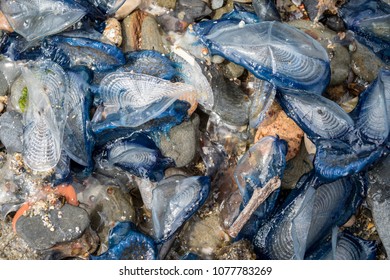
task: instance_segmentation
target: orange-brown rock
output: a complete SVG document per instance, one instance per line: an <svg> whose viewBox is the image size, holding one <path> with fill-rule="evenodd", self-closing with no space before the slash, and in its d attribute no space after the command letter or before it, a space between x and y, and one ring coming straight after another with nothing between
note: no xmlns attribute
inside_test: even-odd
<svg viewBox="0 0 390 280"><path fill-rule="evenodd" d="M0 30L3 30L9 32L13 32L13 30L9 23L7 19L4 15L2 11L0 9Z"/></svg>
<svg viewBox="0 0 390 280"><path fill-rule="evenodd" d="M267 112L267 116L265 120L261 123L257 130L255 137L255 142L266 136L274 136L278 135L280 138L285 140L288 144L288 151L287 155L286 160L289 160L295 157L299 151L301 143L304 133L298 125L290 118L286 114L277 103L274 103Z"/></svg>

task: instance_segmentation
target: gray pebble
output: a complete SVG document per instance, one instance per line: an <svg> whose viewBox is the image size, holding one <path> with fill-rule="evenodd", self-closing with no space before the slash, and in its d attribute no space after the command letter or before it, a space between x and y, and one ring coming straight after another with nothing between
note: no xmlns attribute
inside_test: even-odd
<svg viewBox="0 0 390 280"><path fill-rule="evenodd" d="M88 226L89 226L90 222L87 212L81 208L67 204L66 204L60 209L54 209L49 211L48 214L49 220L53 230L51 230L51 227L44 224L41 215L31 216L33 217L21 216L16 223L16 233L23 238L28 244L31 247L38 250L43 250L48 249L58 243L67 242L71 241L80 237Z"/></svg>
<svg viewBox="0 0 390 280"><path fill-rule="evenodd" d="M352 71L359 77L368 82L375 80L379 72L380 68L384 66L384 63L369 49L360 43L356 42L356 51L352 53L351 59L351 63Z"/></svg>
<svg viewBox="0 0 390 280"><path fill-rule="evenodd" d="M177 167L182 167L190 163L194 158L196 153L197 147L198 132L199 122L199 118L196 114L191 121L184 122L181 124L172 128L170 131L168 136L162 136L160 143L160 147L161 151L164 156L172 158L174 160Z"/></svg>
<svg viewBox="0 0 390 280"><path fill-rule="evenodd" d="M200 19L212 13L212 11L205 2L206 1L198 0L179 0L177 3L175 12L176 12L178 18L190 23L194 22L195 20Z"/></svg>
<svg viewBox="0 0 390 280"><path fill-rule="evenodd" d="M8 84L6 79L3 73L1 71L0 74L0 96L3 96L7 94L8 88Z"/></svg>

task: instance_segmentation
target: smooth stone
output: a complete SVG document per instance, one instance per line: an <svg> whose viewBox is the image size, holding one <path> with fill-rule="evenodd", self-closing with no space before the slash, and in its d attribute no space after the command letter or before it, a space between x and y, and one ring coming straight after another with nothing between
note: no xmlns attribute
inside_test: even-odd
<svg viewBox="0 0 390 280"><path fill-rule="evenodd" d="M122 21L122 33L123 37L122 48L124 52L139 50L154 50L158 51L162 53L167 53L169 49L165 49L158 25L154 17L140 10L136 10Z"/></svg>
<svg viewBox="0 0 390 280"><path fill-rule="evenodd" d="M333 42L333 38L337 36L337 33L324 26L320 24L313 24L312 22L303 20L296 20L287 23L301 30L319 42L324 48L327 52L330 60L331 78L329 85L332 86L338 85L344 82L348 77L350 69L350 64L351 60L350 55L348 51L345 47L338 43Z"/></svg>
<svg viewBox="0 0 390 280"><path fill-rule="evenodd" d="M216 259L219 260L256 260L256 254L254 253L254 249L252 244L251 244L249 240L243 239L240 240L220 249L217 253L217 255Z"/></svg>
<svg viewBox="0 0 390 280"><path fill-rule="evenodd" d="M169 9L175 9L176 4L176 0L157 0L156 2L158 6L159 6Z"/></svg>
<svg viewBox="0 0 390 280"><path fill-rule="evenodd" d="M220 8L215 10L214 12L213 19L217 19L221 18L223 14L227 13L233 10L234 5L233 0L227 0L226 4Z"/></svg>
<svg viewBox="0 0 390 280"><path fill-rule="evenodd" d="M198 20L212 13L212 11L208 6L206 2L201 0L178 0L175 11L177 15L178 18L183 20L189 23L193 23L196 20Z"/></svg>
<svg viewBox="0 0 390 280"><path fill-rule="evenodd" d="M375 80L378 74L380 69L386 65L369 49L365 46L357 42L356 43L356 51L352 53L351 58L351 66L352 70L357 76L366 81L370 83Z"/></svg>
<svg viewBox="0 0 390 280"><path fill-rule="evenodd" d="M218 251L225 246L230 243L230 238L220 225L220 220L217 212L213 211L204 217L200 217L197 215L190 219L186 224L180 234L179 237L182 248L184 252L190 251L197 254L203 259L215 259L215 256Z"/></svg>
<svg viewBox="0 0 390 280"><path fill-rule="evenodd" d="M154 17L150 16L146 16L142 24L141 39L141 49L151 50L155 50L160 52L161 53L167 53L168 50L164 48L164 45L161 36L158 24Z"/></svg>
<svg viewBox="0 0 390 280"><path fill-rule="evenodd" d="M21 216L16 223L16 231L33 249L42 250L48 249L58 243L67 242L71 241L80 237L88 226L89 226L90 222L88 214L84 209L74 206L65 203L60 209L53 209L48 211L49 224L45 224L41 215L30 216Z"/></svg>
<svg viewBox="0 0 390 280"><path fill-rule="evenodd" d="M122 43L122 31L120 22L117 19L113 18L108 18L110 19L106 20L106 26L103 32L103 34L109 41L117 46L120 46Z"/></svg>
<svg viewBox="0 0 390 280"><path fill-rule="evenodd" d="M211 4L211 9L214 10L218 9L222 7L223 7L224 1L225 0L210 0Z"/></svg>
<svg viewBox="0 0 390 280"><path fill-rule="evenodd" d="M278 104L275 101L271 106L266 115L265 120L261 123L257 129L255 136L255 142L266 136L278 136L286 141L288 145L288 150L286 158L287 161L295 157L298 153L300 149L301 144L304 133L300 127L290 118L286 114Z"/></svg>
<svg viewBox="0 0 390 280"><path fill-rule="evenodd" d="M190 120L172 128L169 132L168 136L162 135L159 146L163 155L173 159L177 167L183 167L191 163L194 158L196 154L197 149L198 137L199 118L196 114L191 120Z"/></svg>
<svg viewBox="0 0 390 280"><path fill-rule="evenodd" d="M116 12L114 16L115 18L119 20L123 20L125 18L139 6L142 2L142 0L126 0L126 1Z"/></svg>
<svg viewBox="0 0 390 280"><path fill-rule="evenodd" d="M228 63L222 66L222 70L225 77L229 79L235 79L239 77L244 73L245 69L245 68L232 62L228 62Z"/></svg>

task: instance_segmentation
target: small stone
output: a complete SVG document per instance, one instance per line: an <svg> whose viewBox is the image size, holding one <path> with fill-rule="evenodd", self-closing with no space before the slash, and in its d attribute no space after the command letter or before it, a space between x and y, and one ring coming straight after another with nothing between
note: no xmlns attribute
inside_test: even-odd
<svg viewBox="0 0 390 280"><path fill-rule="evenodd" d="M174 127L169 131L169 136L161 136L160 147L161 151L164 156L172 158L175 161L176 167L182 167L190 163L194 158L196 154L197 146L197 132L199 125L199 118L196 114L191 121L185 122L179 125Z"/></svg>
<svg viewBox="0 0 390 280"><path fill-rule="evenodd" d="M178 18L183 20L189 23L193 23L196 20L198 20L212 13L212 11L208 6L206 2L201 0L178 0L175 11Z"/></svg>
<svg viewBox="0 0 390 280"><path fill-rule="evenodd" d="M117 46L120 46L122 43L122 31L120 23L117 19L113 18L108 18L110 19L106 20L106 27L103 32L103 35L111 42Z"/></svg>
<svg viewBox="0 0 390 280"><path fill-rule="evenodd" d="M256 260L256 254L254 253L254 249L252 244L248 240L242 239L229 245L221 249L217 252L217 255L216 259L219 260Z"/></svg>
<svg viewBox="0 0 390 280"><path fill-rule="evenodd" d="M199 255L203 259L215 259L216 252L230 242L230 238L225 232L221 226L219 218L217 212L213 212L208 215L202 218L195 216L188 221L179 236L184 251L190 251L195 253Z"/></svg>
<svg viewBox="0 0 390 280"><path fill-rule="evenodd" d="M224 76L229 79L235 79L239 77L243 74L245 69L243 67L232 62L228 62L222 69Z"/></svg>
<svg viewBox="0 0 390 280"><path fill-rule="evenodd" d="M33 248L39 250L45 250L59 243L71 241L80 237L90 223L88 214L84 209L74 206L68 204L64 204L61 209L57 209L49 210L47 215L43 216L39 215L31 216L21 216L16 223L16 232ZM58 212L62 211L62 218L58 218Z"/></svg>
<svg viewBox="0 0 390 280"><path fill-rule="evenodd" d="M288 150L286 158L287 161L293 158L298 154L302 140L303 134L304 134L301 128L290 118L286 114L281 108L280 106L275 103L271 106L267 114L269 118L262 122L258 128L255 137L255 142L266 136L278 136L286 141L288 145Z"/></svg>
<svg viewBox="0 0 390 280"><path fill-rule="evenodd" d="M223 6L224 2L224 0L213 0L209 1L211 2L211 9L215 10L221 8Z"/></svg>
<svg viewBox="0 0 390 280"><path fill-rule="evenodd" d="M228 0L225 5L220 8L215 10L214 14L213 19L217 19L221 18L222 15L229 12L233 10L233 0Z"/></svg>
<svg viewBox="0 0 390 280"><path fill-rule="evenodd" d="M357 76L366 81L370 83L375 80L378 74L380 69L386 65L368 48L361 44L356 42L356 51L352 53L351 58L351 62L352 70Z"/></svg>
<svg viewBox="0 0 390 280"><path fill-rule="evenodd" d="M115 18L119 20L123 20L125 18L132 12L141 4L142 0L126 0L126 1L116 12L114 16Z"/></svg>
<svg viewBox="0 0 390 280"><path fill-rule="evenodd" d="M176 4L176 0L157 0L157 5L168 9L175 9Z"/></svg>
<svg viewBox="0 0 390 280"><path fill-rule="evenodd" d="M137 10L131 14L123 20L122 25L123 39L122 48L124 52L139 50L154 50L158 51L162 53L167 53L169 48L165 49L159 27L154 17L153 16L139 10Z"/></svg>
<svg viewBox="0 0 390 280"><path fill-rule="evenodd" d="M7 94L8 88L8 84L6 79L3 73L1 71L0 74L0 96L3 96Z"/></svg>

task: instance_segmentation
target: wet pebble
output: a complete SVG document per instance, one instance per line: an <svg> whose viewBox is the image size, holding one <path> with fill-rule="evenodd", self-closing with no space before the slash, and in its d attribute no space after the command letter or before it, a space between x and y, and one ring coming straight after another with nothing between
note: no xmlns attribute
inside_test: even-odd
<svg viewBox="0 0 390 280"><path fill-rule="evenodd" d="M177 0L158 0L156 1L157 5L158 5L165 8L170 9L174 9L176 5Z"/></svg>
<svg viewBox="0 0 390 280"><path fill-rule="evenodd" d="M230 238L225 232L221 226L219 217L217 213L215 212L202 218L196 216L190 220L189 220L179 237L181 242L182 247L186 250L197 254L203 259L213 259L216 253L229 242Z"/></svg>
<svg viewBox="0 0 390 280"><path fill-rule="evenodd" d="M225 77L229 79L235 79L239 77L243 74L245 70L243 67L232 62L229 62L224 65L223 64L222 70L224 74Z"/></svg>
<svg viewBox="0 0 390 280"><path fill-rule="evenodd" d="M173 159L177 167L182 167L190 163L194 158L197 150L198 136L199 118L196 114L190 121L184 122L181 124L172 128L167 136L162 136L160 144L160 148L162 153L165 157L169 157Z"/></svg>
<svg viewBox="0 0 390 280"><path fill-rule="evenodd" d="M357 42L356 43L356 51L352 53L351 58L351 67L353 72L359 77L363 79L368 82L372 82L377 76L381 68L384 67L384 64L373 52L363 45Z"/></svg>
<svg viewBox="0 0 390 280"><path fill-rule="evenodd" d="M201 0L178 0L176 6L176 13L178 18L183 20L189 23L191 23L198 19L200 19L212 13L212 11L208 6L206 2Z"/></svg>
<svg viewBox="0 0 390 280"><path fill-rule="evenodd" d="M159 27L154 17L140 10L136 10L122 21L122 25L123 39L122 48L125 52L137 50L154 50L158 51L162 53L166 53L167 51L164 47L163 41L160 32Z"/></svg>
<svg viewBox="0 0 390 280"><path fill-rule="evenodd" d="M33 248L39 250L47 249L58 243L67 242L71 241L80 237L88 226L89 226L90 222L88 214L84 209L74 206L65 203L64 206L59 209L53 209L48 211L47 215L43 216L42 215L28 216L21 216L16 223L16 232Z"/></svg>
<svg viewBox="0 0 390 280"><path fill-rule="evenodd" d="M8 90L7 81L3 73L1 71L0 73L0 96L3 96L7 94Z"/></svg>
<svg viewBox="0 0 390 280"><path fill-rule="evenodd" d="M103 32L103 34L109 41L117 46L120 46L122 43L122 32L120 23L117 19L113 18L109 18L111 19L106 20L106 27Z"/></svg>

